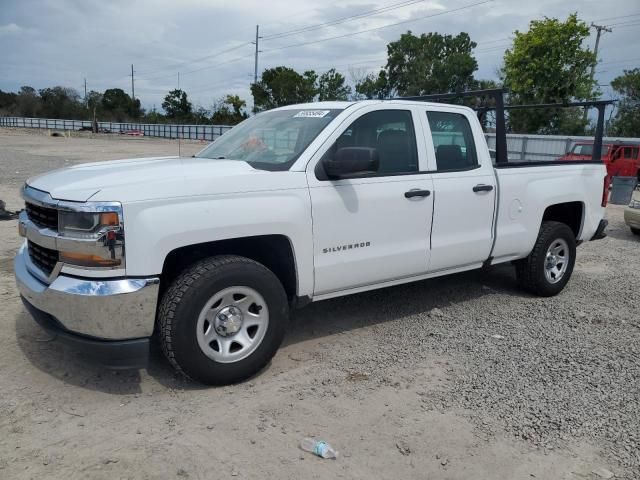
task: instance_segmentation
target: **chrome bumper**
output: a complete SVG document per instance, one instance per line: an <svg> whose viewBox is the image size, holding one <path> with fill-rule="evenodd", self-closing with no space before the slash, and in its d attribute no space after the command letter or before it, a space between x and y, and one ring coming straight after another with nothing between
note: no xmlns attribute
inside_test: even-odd
<svg viewBox="0 0 640 480"><path fill-rule="evenodd" d="M159 278L105 280L99 279L80 279L59 274L49 285L42 282L27 269L29 261L27 249L23 244L14 261L14 267L17 286L24 299L36 308L51 315L69 332L110 340L149 337L153 334L159 287Z"/></svg>

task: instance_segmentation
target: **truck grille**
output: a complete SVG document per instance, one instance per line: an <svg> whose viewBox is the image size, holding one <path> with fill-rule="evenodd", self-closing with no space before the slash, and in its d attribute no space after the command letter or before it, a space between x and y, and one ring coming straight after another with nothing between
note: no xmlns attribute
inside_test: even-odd
<svg viewBox="0 0 640 480"><path fill-rule="evenodd" d="M58 261L59 257L58 252L38 245L28 240L28 251L31 261L39 268L48 275L50 274Z"/></svg>
<svg viewBox="0 0 640 480"><path fill-rule="evenodd" d="M49 228L54 230L58 230L58 211L53 208L45 207L33 204L27 202L25 208L28 217L32 222L41 227Z"/></svg>

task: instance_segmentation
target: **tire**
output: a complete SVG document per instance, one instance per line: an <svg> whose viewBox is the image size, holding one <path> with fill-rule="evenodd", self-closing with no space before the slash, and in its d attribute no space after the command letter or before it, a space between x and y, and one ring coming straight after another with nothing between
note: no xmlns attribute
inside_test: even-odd
<svg viewBox="0 0 640 480"><path fill-rule="evenodd" d="M195 263L176 277L163 296L159 306L158 321L161 347L166 358L176 370L192 380L209 385L224 385L239 382L252 376L266 366L275 354L283 339L288 322L289 310L286 293L279 279L266 267L248 258L230 255L211 257ZM247 326L251 321L259 325ZM251 331L255 326L255 331L251 338Z"/></svg>
<svg viewBox="0 0 640 480"><path fill-rule="evenodd" d="M634 235L636 235L640 236L640 228L638 228L630 227L631 231Z"/></svg>
<svg viewBox="0 0 640 480"><path fill-rule="evenodd" d="M553 296L561 292L569 280L575 264L576 254L576 241L573 231L564 223L553 221L544 221L541 226L536 242L529 256L516 262L516 275L520 287L527 291L536 295L546 297ZM552 258L546 259L553 245L554 249L560 248L558 255L551 254ZM558 262L554 268L546 268L551 266L554 262ZM565 261L561 262L561 255L564 255Z"/></svg>

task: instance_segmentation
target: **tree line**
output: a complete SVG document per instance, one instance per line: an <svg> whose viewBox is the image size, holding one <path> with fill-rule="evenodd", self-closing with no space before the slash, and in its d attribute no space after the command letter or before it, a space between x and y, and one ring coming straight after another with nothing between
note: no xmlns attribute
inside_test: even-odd
<svg viewBox="0 0 640 480"><path fill-rule="evenodd" d="M254 113L289 104L331 100L381 99L502 87L508 90L507 102L514 105L529 104L564 103L601 98L602 92L590 72L596 63L596 55L586 44L590 27L573 14L563 21L553 18L531 21L526 32L515 31L512 44L504 53L502 65L498 72L499 81L477 78L478 64L473 52L477 45L465 31L455 35L445 35L434 32L416 35L409 31L387 45L387 64L375 74L358 74L358 70L350 70L351 81L333 68L321 74L311 69L301 72L286 66L265 69L257 82L251 85ZM235 95L227 95L215 101L210 109L193 105L186 91L178 89L168 92L162 103L163 112L142 110L139 99L132 99L123 89L113 88L100 93L91 90L84 99L73 89L58 86L37 91L31 87L22 87L18 93L0 91L0 114L57 118L83 118L118 121L235 124L248 117L246 101ZM507 125L510 132L576 135L592 133L593 126L581 108L513 110L508 113ZM640 136L640 68L634 68L617 77L611 85L620 101L607 126L608 134L623 136ZM471 106L491 106L491 99L480 97L464 100ZM486 114L482 119L486 126L491 126Z"/></svg>

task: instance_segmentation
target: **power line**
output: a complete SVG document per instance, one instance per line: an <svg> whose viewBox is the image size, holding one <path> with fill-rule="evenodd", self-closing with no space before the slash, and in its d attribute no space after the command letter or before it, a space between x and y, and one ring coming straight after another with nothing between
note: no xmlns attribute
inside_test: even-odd
<svg viewBox="0 0 640 480"><path fill-rule="evenodd" d="M424 1L425 0L406 0L390 5L358 14L344 17L320 24L280 33L265 37L265 39L272 39L281 38L299 33L303 31L313 30L380 13L388 11ZM485 0L457 8L420 17L381 26L361 31L299 44L276 47L266 51L267 52L328 41L338 38L342 38L378 30L398 25L417 21L463 10L491 2L492 0ZM165 67L155 70L155 72L173 68L180 65L185 65L199 62L219 56L238 49L249 44L256 44L254 68L254 82L257 82L257 68L259 48L258 44L259 40L259 26L256 30L257 37L255 42L247 42L194 60L182 62L169 67ZM249 55L241 57L235 58L225 62L199 68L184 72L183 75L190 74L240 60L249 56ZM154 80L171 77L174 74L151 77L141 77L145 80ZM153 73L153 71L146 73Z"/></svg>
<svg viewBox="0 0 640 480"><path fill-rule="evenodd" d="M186 75L217 67L243 59L254 56L254 53L250 53L250 54L228 60L214 64L191 70L184 72L180 72L184 75ZM174 73L163 75L157 77L143 78L143 79L148 81L151 80L155 80L165 78L173 77Z"/></svg>
<svg viewBox="0 0 640 480"><path fill-rule="evenodd" d="M275 25L281 25L291 23L287 20L295 17L296 18L308 12L317 12L321 10L318 8L311 9L307 8L297 10L295 11L287 12L287 18L284 20L276 20L268 22L261 22L262 26ZM333 1L323 1L322 6L324 8L332 6L339 3L344 3L344 0L337 0Z"/></svg>
<svg viewBox="0 0 640 480"><path fill-rule="evenodd" d="M171 66L164 67L154 70L146 72L142 72L146 75L166 70L172 70L184 65L199 63L205 60L215 58L222 55L239 49L247 45L251 45L251 42L245 42L241 44L209 55L208 55L192 60L178 63Z"/></svg>
<svg viewBox="0 0 640 480"><path fill-rule="evenodd" d="M640 61L640 57L634 57L636 58L624 59L614 60L600 63L599 66L605 65L616 64L625 63L629 62Z"/></svg>
<svg viewBox="0 0 640 480"><path fill-rule="evenodd" d="M265 51L265 53L296 47L309 45L337 39L344 38L387 28L399 25L444 15L468 9L492 2L494 0L484 0L474 3L437 13L415 18L389 24L359 31L312 41L276 47Z"/></svg>
<svg viewBox="0 0 640 480"><path fill-rule="evenodd" d="M620 16L597 19L592 21L596 22L600 22L612 20L616 20L622 18L628 18L633 17L640 16L640 12L638 13L631 14Z"/></svg>
<svg viewBox="0 0 640 480"><path fill-rule="evenodd" d="M426 1L427 0L404 0L404 1L392 4L382 7L357 14L338 18L333 20L317 24L270 35L264 37L265 41L268 40L276 39L311 31L348 22L354 20L383 13Z"/></svg>
<svg viewBox="0 0 640 480"><path fill-rule="evenodd" d="M486 48L477 50L473 53L486 53L499 51L508 49L511 45L512 44L507 44L503 45L500 45Z"/></svg>
<svg viewBox="0 0 640 480"><path fill-rule="evenodd" d="M329 69L341 67L348 67L362 64L385 63L389 59L380 57L379 58L339 64L312 65L294 67L299 69L312 68L320 71L325 68ZM504 37L496 39L482 41L477 45L484 46L485 44L489 44L506 40L510 40L510 37ZM485 49L477 50L473 53L481 53L496 49L506 48L510 45L505 45L503 46L490 46Z"/></svg>
<svg viewBox="0 0 640 480"><path fill-rule="evenodd" d="M637 23L619 24L613 24L618 28L623 28L632 27L640 25L640 22L635 22Z"/></svg>
<svg viewBox="0 0 640 480"><path fill-rule="evenodd" d="M630 25L630 24L634 25L640 22L640 20L639 19L636 19L632 20L621 22L610 24L610 26L619 26Z"/></svg>

